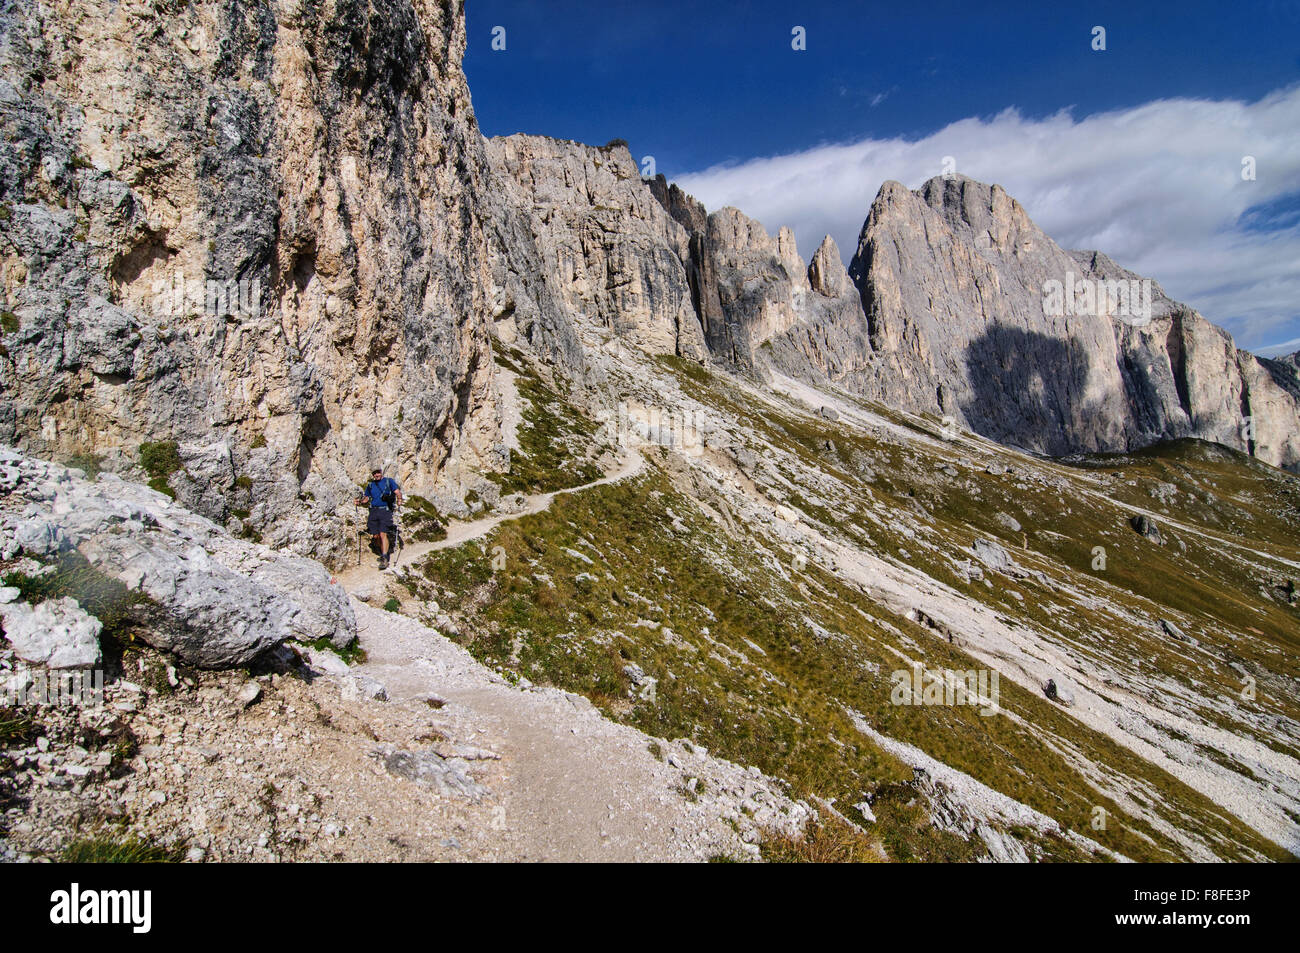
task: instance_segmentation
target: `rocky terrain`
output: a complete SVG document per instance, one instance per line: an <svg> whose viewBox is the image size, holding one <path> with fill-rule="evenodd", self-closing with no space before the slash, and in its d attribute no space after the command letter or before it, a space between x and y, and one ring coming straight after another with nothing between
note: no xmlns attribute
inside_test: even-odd
<svg viewBox="0 0 1300 953"><path fill-rule="evenodd" d="M83 474L4 451L5 582L0 601L8 645L0 654L4 698L36 698L53 679L94 668L109 673L102 697L90 704L24 704L0 709L1 858L12 861L71 855L109 843L148 856L195 860L692 860L757 858L762 837L797 835L814 812L776 780L720 759L690 741L655 739L607 720L581 695L509 682L476 662L465 650L414 620L348 598L316 563L230 538L153 490L104 475L92 483ZM34 631L28 620L54 605L61 614ZM355 590L374 600L374 583L362 576Z"/></svg>
<svg viewBox="0 0 1300 953"><path fill-rule="evenodd" d="M1061 250L1005 190L957 176L882 186L848 266L829 237L805 263L789 230L701 204L661 177L644 180L626 145L480 135L462 71L464 12L457 2L192 4L166 11L142 1L47 6L19 0L0 11L0 494L0 654L8 700L0 704L0 850L7 859L50 859L111 850L181 859L1285 860L1300 854L1300 477L1299 358L1265 361L1235 348L1229 335L1101 253ZM376 461L403 483L406 544L393 571L380 575L360 549L351 497ZM56 673L102 672L104 703L53 707L29 700Z"/></svg>

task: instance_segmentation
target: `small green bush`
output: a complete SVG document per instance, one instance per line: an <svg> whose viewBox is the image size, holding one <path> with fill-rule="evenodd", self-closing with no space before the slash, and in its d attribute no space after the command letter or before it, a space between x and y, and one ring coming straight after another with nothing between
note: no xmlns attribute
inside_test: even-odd
<svg viewBox="0 0 1300 953"><path fill-rule="evenodd" d="M184 468L179 455L178 446L175 441L143 442L139 450L141 465L149 475L148 486L174 499L175 491L169 486L168 479L172 474Z"/></svg>

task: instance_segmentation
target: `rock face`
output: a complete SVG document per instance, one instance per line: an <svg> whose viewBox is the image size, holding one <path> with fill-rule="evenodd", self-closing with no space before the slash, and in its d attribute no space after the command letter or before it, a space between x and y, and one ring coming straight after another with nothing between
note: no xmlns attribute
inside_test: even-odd
<svg viewBox="0 0 1300 953"><path fill-rule="evenodd" d="M816 376L850 386L861 381L869 365L871 350L867 326L858 292L848 275L835 242L827 235L808 266L809 293L802 298L798 322L772 342L771 355L773 367L795 375L810 371Z"/></svg>
<svg viewBox="0 0 1300 953"><path fill-rule="evenodd" d="M90 483L77 471L22 456L7 448L0 448L0 465L5 466L5 479L0 486L0 528L5 539L19 539L15 526L26 527L33 546L17 543L6 547L6 555L49 557L73 547L101 573L148 597L149 603L139 610L143 638L156 648L172 651L185 662L209 669L240 665L288 638L311 643L324 637L341 649L356 637L356 621L346 594L317 562L231 537L209 520L189 512L154 490L105 474ZM77 614L46 602L23 614L21 603L3 606L6 633L24 659L25 646L47 647L50 666L85 667L91 639L100 633L96 620L93 634L71 628ZM33 627L49 630L39 646L26 633ZM53 657L62 646L68 652Z"/></svg>
<svg viewBox="0 0 1300 953"><path fill-rule="evenodd" d="M0 356L0 439L48 457L100 454L114 470L132 465L142 440L177 441L185 470L170 481L184 503L220 522L239 508L270 542L326 556L347 537L336 509L377 460L414 488L431 482L450 453L486 455L498 440L489 343L490 324L501 320L561 366L581 361L572 333L540 283L535 250L518 216L504 206L486 158L460 65L466 37L460 3L423 0L388 3L199 2L176 8L97 0L65 8L18 0L0 13L0 280L6 324Z"/></svg>
<svg viewBox="0 0 1300 953"><path fill-rule="evenodd" d="M724 208L708 216L700 202L667 183L662 174L649 182L651 193L678 223L686 229L689 237L683 262L690 280L692 301L711 354L737 368L754 368L757 348L794 324L809 292L808 276L798 255L792 231L782 227L775 242L761 224L733 208Z"/></svg>
<svg viewBox="0 0 1300 953"><path fill-rule="evenodd" d="M988 437L1049 454L1127 450L1178 437L1195 436L1249 452L1272 464L1294 468L1300 464L1300 420L1293 374L1234 347L1231 337L1189 308L1167 298L1156 284L1125 270L1100 253L1066 253L1035 226L1020 205L1000 188L954 175L932 179L915 193L894 182L884 184L867 220L849 273L859 289L869 332L870 364L845 378L846 385L902 408L951 416ZM1052 300L1052 281L1061 294Z"/></svg>
<svg viewBox="0 0 1300 953"><path fill-rule="evenodd" d="M1294 362L1261 360L1234 347L1231 337L1189 308L1168 298L1157 284L1126 270L1098 252L1066 252L1049 239L1003 189L956 176L932 179L915 193L892 181L883 186L864 225L856 254L846 274L834 243L827 237L804 273L791 236L783 228L774 242L760 225L731 208L708 215L699 203L660 177L649 184L658 201L691 234L684 263L711 354L734 366L761 372L766 368L833 383L900 408L944 416L994 439L1051 455L1085 451L1123 451L1189 435L1240 449L1278 466L1300 467L1300 376Z"/></svg>
<svg viewBox="0 0 1300 953"><path fill-rule="evenodd" d="M706 346L693 305L685 268L687 235L647 190L626 144L616 143L600 148L523 134L488 140L488 154L514 205L526 211L540 251L542 273L550 277L555 294L574 317L595 321L629 343L650 353L673 355L704 362Z"/></svg>

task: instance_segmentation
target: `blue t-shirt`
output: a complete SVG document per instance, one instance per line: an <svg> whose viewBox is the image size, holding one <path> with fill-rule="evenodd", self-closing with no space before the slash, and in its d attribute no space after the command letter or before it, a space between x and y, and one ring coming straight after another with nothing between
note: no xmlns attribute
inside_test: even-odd
<svg viewBox="0 0 1300 953"><path fill-rule="evenodd" d="M369 499L369 506L373 508L378 507L389 508L389 504L383 500L383 496L390 493L395 494L399 491L399 485L391 478L386 477L376 481L371 481L365 489L364 494Z"/></svg>

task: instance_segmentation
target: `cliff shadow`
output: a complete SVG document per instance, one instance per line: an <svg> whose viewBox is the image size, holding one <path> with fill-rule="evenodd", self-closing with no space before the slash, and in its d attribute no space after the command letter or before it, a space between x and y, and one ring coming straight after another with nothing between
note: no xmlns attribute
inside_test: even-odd
<svg viewBox="0 0 1300 953"><path fill-rule="evenodd" d="M1092 363L1090 355L1078 342L1016 327L996 325L969 343L963 356L970 388L969 397L959 405L972 431L995 441L1050 455L1061 455L1078 449L1083 445L1076 428L1080 415L1073 405L1083 399Z"/></svg>

